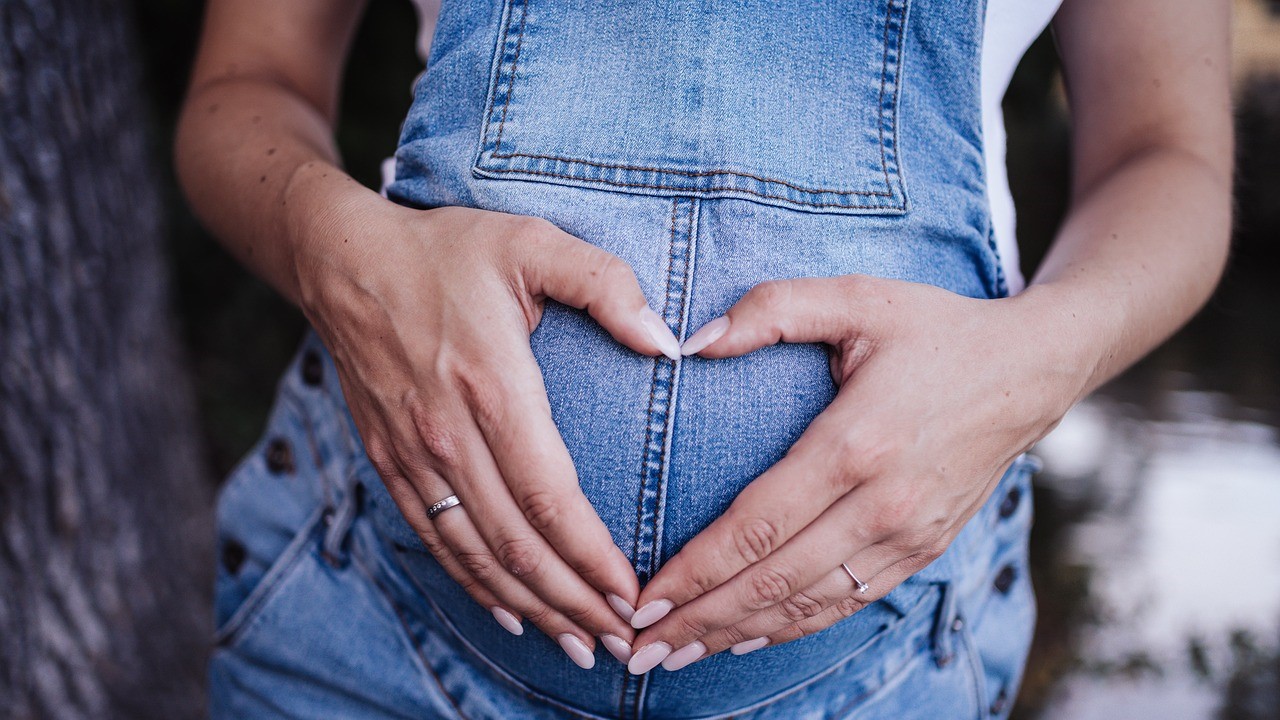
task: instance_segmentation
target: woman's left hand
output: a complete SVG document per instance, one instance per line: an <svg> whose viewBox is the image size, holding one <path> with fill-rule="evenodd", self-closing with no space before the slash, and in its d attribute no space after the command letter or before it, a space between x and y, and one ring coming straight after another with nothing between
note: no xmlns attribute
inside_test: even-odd
<svg viewBox="0 0 1280 720"><path fill-rule="evenodd" d="M744 489L727 511L668 562L642 592L632 624L647 628L636 640L631 672L645 672L660 662L670 671L731 647L738 653L816 633L879 599L939 556L986 500L1011 462L1047 433L1084 391L1092 368L1081 339L1055 334L1054 318L1071 311L1037 302L1036 287L1012 299L969 299L932 286L860 276L772 281L753 288L729 312L686 341L685 352L712 359L738 356L778 342L825 343L831 348L831 371L840 391L831 405L815 419L783 459ZM844 563L870 588L861 593L840 565Z"/></svg>

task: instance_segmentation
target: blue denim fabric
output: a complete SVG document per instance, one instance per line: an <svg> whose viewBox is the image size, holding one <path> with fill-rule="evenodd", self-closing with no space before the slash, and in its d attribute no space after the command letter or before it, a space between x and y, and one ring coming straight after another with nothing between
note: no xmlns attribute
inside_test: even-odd
<svg viewBox="0 0 1280 720"><path fill-rule="evenodd" d="M1005 294L984 194L978 74L983 4L926 0L781 4L761 2L570 2L493 0L444 3L429 64L404 125L390 198L413 207L459 205L541 217L629 262L653 306L681 339L721 313L764 279L860 273L923 282L982 299ZM1003 715L1016 692L1034 621L1034 603L1025 571L1033 460L1022 458L944 556L869 608L813 637L743 656L721 654L680 670L633 677L606 655L590 672L573 665L553 641L535 632L511 637L444 574L400 515L363 453L326 352L312 336L284 382L268 434L225 489L219 510L224 558L218 581L219 647L212 665L214 717L715 718L983 718ZM581 486L644 582L689 539L722 513L741 488L779 459L835 394L824 351L815 345L780 345L729 361L648 359L619 346L583 313L551 303L531 339L556 421L579 472ZM282 446L293 448L281 471Z"/></svg>

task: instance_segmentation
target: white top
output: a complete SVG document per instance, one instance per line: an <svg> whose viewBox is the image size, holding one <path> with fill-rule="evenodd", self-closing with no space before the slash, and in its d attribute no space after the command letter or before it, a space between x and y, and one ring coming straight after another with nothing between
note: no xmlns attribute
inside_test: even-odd
<svg viewBox="0 0 1280 720"><path fill-rule="evenodd" d="M984 146L988 199L998 251L1011 295L1020 291L1026 285L1019 266L1014 205L1009 187L1006 163L1006 139L1001 103L1017 64L1031 44L1050 22L1063 0L987 0L981 68L981 82ZM439 11L440 0L412 0L417 10L420 23L417 47L420 57L426 62ZM394 177L394 161L390 159L383 164L384 185Z"/></svg>

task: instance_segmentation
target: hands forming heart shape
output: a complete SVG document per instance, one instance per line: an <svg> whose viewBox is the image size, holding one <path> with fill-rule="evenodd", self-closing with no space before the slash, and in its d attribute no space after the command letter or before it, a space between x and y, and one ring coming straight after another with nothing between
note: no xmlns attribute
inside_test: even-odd
<svg viewBox="0 0 1280 720"><path fill-rule="evenodd" d="M591 668L596 637L636 674L662 664L671 671L728 648L738 654L815 633L873 603L938 556L985 501L1012 460L1046 434L1086 389L1067 343L1044 343L1046 312L1033 293L997 300L971 299L928 285L858 276L770 281L755 287L725 314L680 343L648 305L633 272L623 261L540 220L460 207L422 211L396 207L358 230L385 247L352 243L300 256L298 274L304 310L335 358L345 394L371 460L406 519L449 575L513 634L523 633L522 617L556 640L575 663ZM641 591L631 566L578 486L574 465L560 438L528 340L548 298L585 310L620 343L647 356L733 358L779 342L826 344L839 392L779 463L748 485L725 513L674 556ZM455 493L467 510L427 517L427 506ZM854 572L869 588L860 593L850 578Z"/></svg>

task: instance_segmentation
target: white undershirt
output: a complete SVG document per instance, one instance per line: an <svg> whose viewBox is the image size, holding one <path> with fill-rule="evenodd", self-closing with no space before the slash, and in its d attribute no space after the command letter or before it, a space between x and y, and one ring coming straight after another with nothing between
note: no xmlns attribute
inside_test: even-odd
<svg viewBox="0 0 1280 720"><path fill-rule="evenodd" d="M1016 66L1028 48L1050 22L1062 0L987 0L981 68L981 85L984 145L988 199L998 251L1011 295L1021 291L1025 284L1019 265L1014 206L1008 183L1006 160L1006 140L1001 103ZM441 0L413 0L419 19L418 52L424 63L428 56ZM394 175L394 162L390 159L383 164L384 186Z"/></svg>

